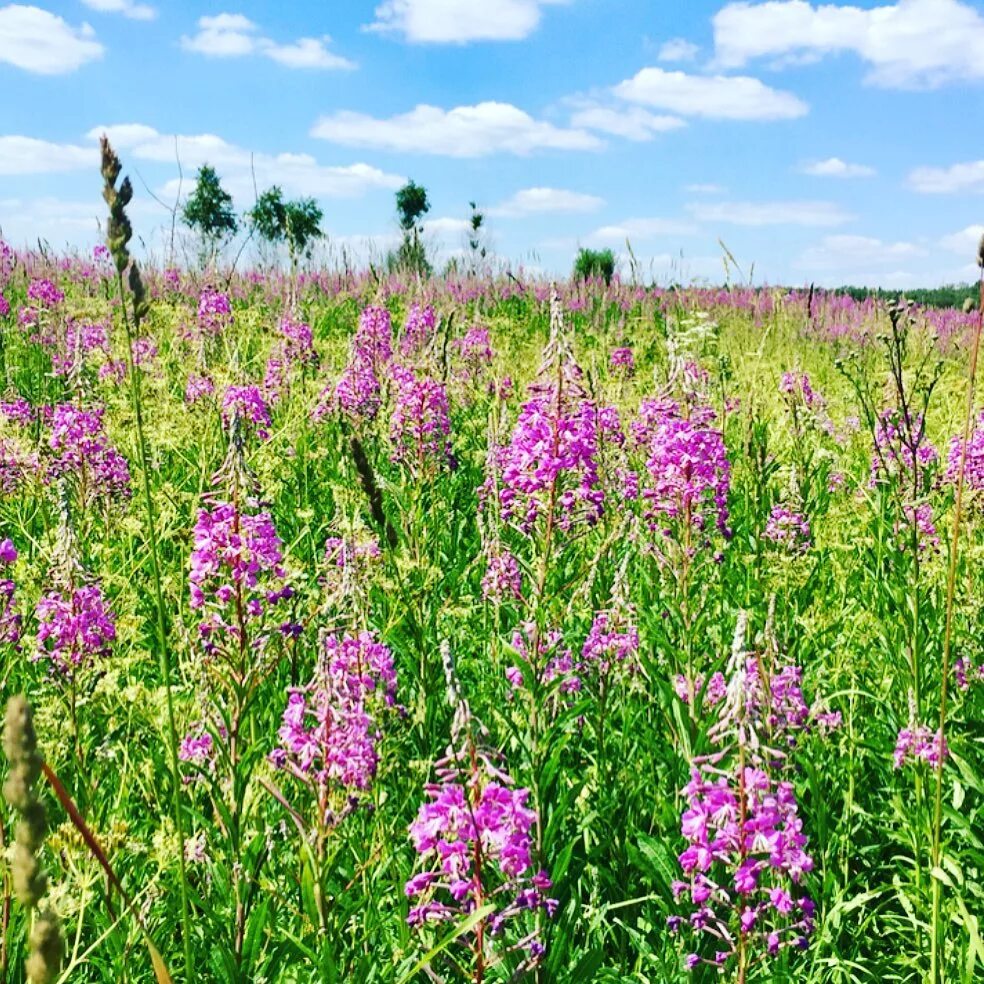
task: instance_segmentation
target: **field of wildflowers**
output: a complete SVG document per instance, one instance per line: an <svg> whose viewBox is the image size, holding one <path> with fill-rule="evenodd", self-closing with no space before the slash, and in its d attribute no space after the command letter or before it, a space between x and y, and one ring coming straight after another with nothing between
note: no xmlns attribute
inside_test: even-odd
<svg viewBox="0 0 984 984"><path fill-rule="evenodd" d="M0 982L368 982L965 981L984 978L984 426L972 390L981 315L771 289L658 289L621 281L550 284L518 277L415 278L366 274L138 270L127 253L129 189L112 154L104 157L109 242L90 257L18 253L0 241L0 684L6 700Z"/></svg>

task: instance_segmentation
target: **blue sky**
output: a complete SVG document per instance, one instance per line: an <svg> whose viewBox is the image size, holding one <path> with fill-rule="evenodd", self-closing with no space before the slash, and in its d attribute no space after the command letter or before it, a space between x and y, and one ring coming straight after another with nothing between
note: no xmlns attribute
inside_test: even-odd
<svg viewBox="0 0 984 984"><path fill-rule="evenodd" d="M498 257L549 273L567 271L578 246L610 246L625 257L627 238L648 277L722 280L721 239L756 283L926 285L973 279L976 244L984 230L984 5L973 0L909 0L816 4L805 1L656 3L642 0L414 0L187 3L176 0L37 0L41 6L0 2L0 224L7 239L20 245L42 235L55 246L95 244L102 210L95 149L98 132L107 129L137 187L134 223L151 250L160 251L169 217L144 188L171 203L178 192L175 146L188 179L203 160L214 165L242 209L253 203L253 182L320 199L332 247L360 256L389 247L395 235L393 192L408 176L427 186L432 204L427 239L443 258L462 248L469 200L477 200L489 216L489 244Z"/></svg>

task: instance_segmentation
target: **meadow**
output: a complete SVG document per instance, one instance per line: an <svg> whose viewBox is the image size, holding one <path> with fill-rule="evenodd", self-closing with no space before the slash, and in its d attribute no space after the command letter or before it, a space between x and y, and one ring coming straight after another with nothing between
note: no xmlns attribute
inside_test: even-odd
<svg viewBox="0 0 984 984"><path fill-rule="evenodd" d="M0 249L0 690L6 704L0 982L369 982L962 981L984 978L984 512L984 423L972 387L982 313L765 287L661 288L621 279L549 283L522 273L421 278L377 271L133 269L125 207L112 166L106 173L110 243L89 257Z"/></svg>

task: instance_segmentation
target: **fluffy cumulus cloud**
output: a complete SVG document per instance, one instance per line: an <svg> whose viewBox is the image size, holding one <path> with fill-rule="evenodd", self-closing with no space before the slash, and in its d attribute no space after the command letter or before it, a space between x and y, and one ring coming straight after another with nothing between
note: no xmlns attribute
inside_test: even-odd
<svg viewBox="0 0 984 984"><path fill-rule="evenodd" d="M88 62L102 57L105 48L98 41L91 26L85 23L75 28L61 17L35 6L14 4L0 8L0 61L37 74L54 75L72 72Z"/></svg>
<svg viewBox="0 0 984 984"><path fill-rule="evenodd" d="M941 247L949 252L965 257L976 257L978 249L984 236L984 225L970 225L955 233L942 237L938 243Z"/></svg>
<svg viewBox="0 0 984 984"><path fill-rule="evenodd" d="M194 36L182 36L181 45L185 50L217 58L231 58L255 55L263 56L290 68L334 70L355 68L354 63L330 51L327 46L331 39L327 36L302 38L289 43L278 43L262 34L258 25L242 14L222 13L214 16L202 16L198 22L198 31Z"/></svg>
<svg viewBox="0 0 984 984"><path fill-rule="evenodd" d="M853 268L870 268L895 267L901 262L923 258L929 254L925 248L910 242L886 242L877 238L855 235L831 235L823 238L820 243L805 250L793 264L796 269L807 271L814 270L841 270L847 273Z"/></svg>
<svg viewBox="0 0 984 984"><path fill-rule="evenodd" d="M908 184L914 190L921 193L938 194L963 193L969 192L984 193L984 160L960 163L945 167L925 166L914 169L908 176Z"/></svg>
<svg viewBox="0 0 984 984"><path fill-rule="evenodd" d="M837 157L832 157L822 160L808 162L802 165L799 170L804 174L817 177L849 178L872 177L877 173L873 167L855 163L849 163Z"/></svg>
<svg viewBox="0 0 984 984"><path fill-rule="evenodd" d="M377 118L362 113L342 111L322 116L310 131L312 136L348 146L374 148L403 153L425 153L460 158L473 158L499 153L508 153L524 156L538 150L589 150L601 147L603 142L584 129L558 127L548 122L537 120L524 111L508 103L485 102L470 106L460 106L449 110L427 105L418 105L412 111L389 118Z"/></svg>
<svg viewBox="0 0 984 984"><path fill-rule="evenodd" d="M95 11L103 13L117 13L134 20L152 20L158 15L155 8L149 5L128 0L82 0L84 5Z"/></svg>
<svg viewBox="0 0 984 984"><path fill-rule="evenodd" d="M387 0L375 9L375 21L368 26L367 30L398 34L411 43L464 43L476 41L501 41L520 40L530 35L538 27L544 6L566 2L566 0L496 0L492 4L478 0Z"/></svg>
<svg viewBox="0 0 984 984"><path fill-rule="evenodd" d="M96 127L86 135L94 141L104 132L123 157L169 165L173 163L177 154L186 172L182 190L188 191L191 183L186 173L207 162L216 168L224 184L235 197L251 201L254 193L254 176L260 189L278 183L288 194L332 198L356 198L373 189L397 189L405 180L404 176L388 173L364 163L341 166L322 165L309 154L282 153L278 154L253 153L214 134L184 135L163 134L142 124L124 124L115 126ZM174 177L161 188L163 194L172 196L177 193L179 182Z"/></svg>
<svg viewBox="0 0 984 984"><path fill-rule="evenodd" d="M868 65L867 82L884 87L931 87L958 79L984 79L984 17L977 6L955 0L905 0L865 8L848 5L814 5L804 0L771 0L765 3L731 2L713 17L716 59L721 67L738 68L757 58L768 57L781 63L811 61L832 54L852 52Z"/></svg>
<svg viewBox="0 0 984 984"><path fill-rule="evenodd" d="M808 113L808 105L791 93L771 88L757 79L745 76L705 76L647 66L614 88L617 96L627 101L679 114L721 120L772 120L798 118Z"/></svg>
<svg viewBox="0 0 984 984"><path fill-rule="evenodd" d="M98 166L98 154L94 148L68 144L61 144L24 136L0 136L0 175L10 176L68 172L90 167L95 171Z"/></svg>
<svg viewBox="0 0 984 984"><path fill-rule="evenodd" d="M518 191L507 199L488 210L490 215L505 217L519 217L531 215L551 213L585 213L595 211L605 204L604 199L597 196L568 190L545 187L534 187Z"/></svg>
<svg viewBox="0 0 984 984"><path fill-rule="evenodd" d="M661 45L658 55L659 60L665 62L690 62L695 60L700 50L697 45L682 38L675 38L669 40Z"/></svg>
<svg viewBox="0 0 984 984"><path fill-rule="evenodd" d="M837 226L851 221L854 217L837 204L825 201L793 201L753 202L730 201L720 202L700 202L688 204L687 209L698 221L709 224L728 224L752 227L779 226L786 225L813 227Z"/></svg>
<svg viewBox="0 0 984 984"><path fill-rule="evenodd" d="M571 126L600 132L638 142L651 140L655 135L678 129L687 125L686 121L676 116L653 113L639 106L610 106L595 102L586 101L578 104L570 119Z"/></svg>
<svg viewBox="0 0 984 984"><path fill-rule="evenodd" d="M590 245L603 246L624 244L627 240L631 242L649 240L660 237L666 238L692 235L699 230L694 224L674 219L640 217L626 219L618 223L601 227L589 234L587 240Z"/></svg>

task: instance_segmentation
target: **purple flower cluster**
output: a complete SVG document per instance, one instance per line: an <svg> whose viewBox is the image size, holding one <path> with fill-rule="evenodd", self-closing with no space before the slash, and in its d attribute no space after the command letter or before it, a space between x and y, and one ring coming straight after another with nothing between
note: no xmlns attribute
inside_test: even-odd
<svg viewBox="0 0 984 984"><path fill-rule="evenodd" d="M0 318L6 318L10 313L11 308L9 302L2 292L0 292Z"/></svg>
<svg viewBox="0 0 984 984"><path fill-rule="evenodd" d="M500 547L489 553L486 572L481 583L483 597L488 600L501 601L508 599L513 600L520 600L522 596L522 574L517 558L506 549Z"/></svg>
<svg viewBox="0 0 984 984"><path fill-rule="evenodd" d="M401 366L393 366L392 375L397 387L396 399L390 421L390 439L393 447L392 458L394 462L405 464L418 474L422 474L433 466L440 467L454 464L449 437L450 429L449 404L446 389L442 384L429 378L415 375L413 371Z"/></svg>
<svg viewBox="0 0 984 984"><path fill-rule="evenodd" d="M279 329L282 340L280 348L283 360L288 363L309 363L313 364L317 362L317 355L313 346L313 337L311 327L307 324L297 320L290 314L286 314L280 321Z"/></svg>
<svg viewBox="0 0 984 984"><path fill-rule="evenodd" d="M631 671L635 669L640 643L638 631L635 625L628 622L624 613L618 612L601 611L596 613L581 653L581 671L592 669L602 676L606 676L614 666L622 666Z"/></svg>
<svg viewBox="0 0 984 984"><path fill-rule="evenodd" d="M522 407L509 444L498 449L492 460L500 473L499 497L504 519L515 521L524 534L532 531L538 519L553 503L558 527L567 531L580 522L594 524L602 514L605 496L599 472L599 412L590 400L577 401L570 409L558 408L556 399L545 396L532 399ZM491 487L491 476L485 488Z"/></svg>
<svg viewBox="0 0 984 984"><path fill-rule="evenodd" d="M153 369L158 355L158 348L155 340L148 336L133 339L131 349L133 364L137 367L148 371Z"/></svg>
<svg viewBox="0 0 984 984"><path fill-rule="evenodd" d="M39 468L37 456L33 453L27 452L5 438L0 438L0 492L4 495L12 495L20 490L30 475L37 474Z"/></svg>
<svg viewBox="0 0 984 984"><path fill-rule="evenodd" d="M38 651L34 658L48 660L52 672L71 680L79 670L91 664L96 658L107 656L116 637L115 620L104 599L101 588L97 583L74 588L51 591L40 598L36 606Z"/></svg>
<svg viewBox="0 0 984 984"><path fill-rule="evenodd" d="M684 793L688 805L681 818L681 832L688 844L678 859L689 880L673 882L673 895L678 899L687 896L694 909L688 921L695 936L709 938L712 955L689 954L686 963L690 969L701 963L724 965L752 936L765 941L767 952L773 955L788 945L805 946L814 926L814 903L806 896L795 897L793 890L813 868L792 783L775 780L763 769L747 766L732 773L720 773L717 769L694 767ZM684 923L681 916L669 918L670 931L679 931Z"/></svg>
<svg viewBox="0 0 984 984"><path fill-rule="evenodd" d="M103 423L104 408L84 409L73 404L55 405L49 415L51 430L48 444L52 454L47 467L48 479L71 475L78 479L83 501L88 501L90 497L105 496L114 497L129 496L131 477L126 459L109 443Z"/></svg>
<svg viewBox="0 0 984 984"><path fill-rule="evenodd" d="M771 511L764 533L765 538L780 546L790 553L807 553L812 543L812 534L809 521L805 516L782 505L775 505Z"/></svg>
<svg viewBox="0 0 984 984"><path fill-rule="evenodd" d="M489 331L486 327L473 326L460 338L453 341L451 347L455 355L455 375L460 382L470 383L477 379L486 368L492 364L494 357Z"/></svg>
<svg viewBox="0 0 984 984"><path fill-rule="evenodd" d="M197 326L204 337L215 337L224 333L232 324L233 317L230 299L228 295L210 288L206 288L200 293L197 314Z"/></svg>
<svg viewBox="0 0 984 984"><path fill-rule="evenodd" d="M899 769L907 763L924 763L934 768L950 754L945 738L938 730L934 733L927 725L912 725L899 731L893 755L894 768Z"/></svg>
<svg viewBox="0 0 984 984"><path fill-rule="evenodd" d="M16 254L12 247L0 238L0 288L4 287L9 281L12 276L16 263Z"/></svg>
<svg viewBox="0 0 984 984"><path fill-rule="evenodd" d="M973 683L984 682L984 663L975 666L973 662L967 657L961 656L954 661L953 670L956 684L960 690L967 691Z"/></svg>
<svg viewBox="0 0 984 984"><path fill-rule="evenodd" d="M255 648L262 649L264 638L245 640L246 623L258 622L277 603L292 596L292 589L283 583L284 576L282 545L269 512L245 513L228 503L218 503L210 509L201 509L194 529L189 578L192 608L203 612L199 630L205 652L210 656L222 650L224 635L236 646L251 642ZM286 632L290 626L280 624L279 631Z"/></svg>
<svg viewBox="0 0 984 984"><path fill-rule="evenodd" d="M727 681L723 673L719 671L714 673L707 679L704 674L699 673L695 675L692 687L686 676L678 674L674 679L674 690L680 700L685 704L690 704L691 689L695 696L703 693L703 707L709 708L719 704L725 697L727 693Z"/></svg>
<svg viewBox="0 0 984 984"><path fill-rule="evenodd" d="M466 776L455 769L445 770L440 783L425 786L427 799L410 828L410 837L424 867L406 883L405 892L414 903L407 918L411 926L447 922L468 914L490 902L499 906L487 923L493 936L502 932L508 921L526 911L542 909L552 916L558 903L545 895L552 885L545 871L532 872L532 831L538 819L535 811L528 806L529 790L512 788L507 777L480 758ZM528 944L529 954L536 959L544 953L541 945L535 940Z"/></svg>
<svg viewBox="0 0 984 984"><path fill-rule="evenodd" d="M631 377L635 371L634 355L630 347L619 347L612 350L610 357L610 367L614 375L622 377Z"/></svg>
<svg viewBox="0 0 984 984"><path fill-rule="evenodd" d="M703 530L712 522L727 535L728 499L731 471L722 433L709 425L715 414L709 409L681 416L678 405L671 401L647 400L640 409L640 418L632 429L647 455L646 464L648 480L642 490L642 497L647 503L647 517L654 527L666 521L682 522Z"/></svg>
<svg viewBox="0 0 984 984"><path fill-rule="evenodd" d="M13 541L8 538L0 542L0 613L0 645L5 645L18 647L21 635L22 622L21 617L14 608L15 583L9 575L10 569L19 557Z"/></svg>
<svg viewBox="0 0 984 984"><path fill-rule="evenodd" d="M913 475L920 479L939 459L938 451L925 435L924 423L920 415L907 420L902 410L886 409L879 415L874 432L875 451L871 463L871 482L873 486L883 479L895 479L909 486Z"/></svg>
<svg viewBox="0 0 984 984"><path fill-rule="evenodd" d="M50 279L38 279L30 281L27 291L27 299L42 308L53 308L60 304L65 298L64 292L59 289Z"/></svg>
<svg viewBox="0 0 984 984"><path fill-rule="evenodd" d="M793 403L801 403L810 409L822 409L824 405L822 397L813 389L809 376L804 372L787 371L783 373L780 384L780 392Z"/></svg>
<svg viewBox="0 0 984 984"><path fill-rule="evenodd" d="M400 352L403 357L410 358L423 351L434 337L437 321L436 314L433 308L429 305L422 307L414 302L409 309L400 340Z"/></svg>
<svg viewBox="0 0 984 984"><path fill-rule="evenodd" d="M184 399L190 406L213 395L215 391L215 386L213 381L208 376L190 373L186 383Z"/></svg>
<svg viewBox="0 0 984 984"><path fill-rule="evenodd" d="M395 706L396 676L391 651L366 630L356 635L328 636L322 659L314 677L307 687L291 689L279 734L282 744L269 756L273 765L313 784L317 788L323 823L329 826L332 820L325 797L328 787L335 787L342 791L365 791L375 776L378 763L377 746L380 734L373 715L378 708Z"/></svg>
<svg viewBox="0 0 984 984"><path fill-rule="evenodd" d="M964 479L967 488L976 492L984 491L984 412L979 417L975 428L970 435L967 443ZM946 481L956 485L958 479L963 448L962 434L951 439L947 462Z"/></svg>
<svg viewBox="0 0 984 984"><path fill-rule="evenodd" d="M259 387L255 385L230 385L226 390L222 402L222 419L226 427L230 427L234 418L253 426L258 437L264 441L269 439L269 428L273 425L269 408Z"/></svg>

